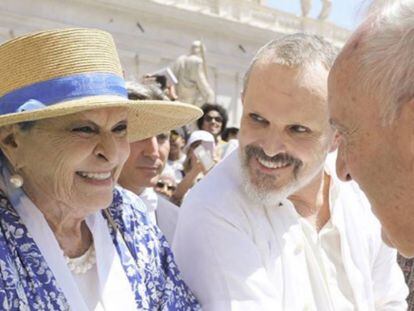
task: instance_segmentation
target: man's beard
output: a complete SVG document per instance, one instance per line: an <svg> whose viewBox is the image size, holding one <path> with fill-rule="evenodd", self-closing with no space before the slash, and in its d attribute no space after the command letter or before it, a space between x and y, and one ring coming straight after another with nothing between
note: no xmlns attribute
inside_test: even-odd
<svg viewBox="0 0 414 311"><path fill-rule="evenodd" d="M266 155L262 148L252 145L248 145L244 148L239 148L241 161L242 179L242 183L244 190L249 198L254 202L267 206L274 206L276 205L309 183L313 179L323 166L323 163L313 171L306 176L298 176L303 165L303 162L289 154L285 153L281 153L271 157ZM277 164L283 163L285 165L287 164L292 167L293 177L288 183L277 188L274 186L277 181L276 176L259 172L256 173L256 183L253 183L250 171L249 164L253 157Z"/></svg>

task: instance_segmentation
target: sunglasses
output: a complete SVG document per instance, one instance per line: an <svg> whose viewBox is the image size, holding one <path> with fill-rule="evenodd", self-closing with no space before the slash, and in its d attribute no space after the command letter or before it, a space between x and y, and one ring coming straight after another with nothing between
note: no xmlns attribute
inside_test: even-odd
<svg viewBox="0 0 414 311"><path fill-rule="evenodd" d="M215 117L207 115L204 118L204 120L208 122L212 122L214 120L219 123L222 123L223 122L223 118L219 116Z"/></svg>
<svg viewBox="0 0 414 311"><path fill-rule="evenodd" d="M166 186L167 190L171 191L175 191L176 190L176 186L169 184L166 183L162 181L158 181L156 184L157 189L158 188L165 189Z"/></svg>

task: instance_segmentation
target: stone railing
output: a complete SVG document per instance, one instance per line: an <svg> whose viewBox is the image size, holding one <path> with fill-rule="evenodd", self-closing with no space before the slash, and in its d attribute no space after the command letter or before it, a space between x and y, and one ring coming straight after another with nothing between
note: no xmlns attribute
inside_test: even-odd
<svg viewBox="0 0 414 311"><path fill-rule="evenodd" d="M280 33L292 33L300 31L321 35L340 47L346 41L351 32L328 22L309 18L300 17L290 13L280 11L251 1L243 0L150 0L150 1L208 15L220 17L229 20L236 21L256 27L261 28Z"/></svg>

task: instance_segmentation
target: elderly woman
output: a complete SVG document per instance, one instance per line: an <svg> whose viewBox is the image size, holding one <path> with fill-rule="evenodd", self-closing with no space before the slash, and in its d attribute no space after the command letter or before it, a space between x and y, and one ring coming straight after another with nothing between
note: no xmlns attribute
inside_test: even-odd
<svg viewBox="0 0 414 311"><path fill-rule="evenodd" d="M199 110L183 104L128 101L118 57L111 36L103 31L84 29L65 29L38 33L15 39L0 46L0 162L0 310L199 310L197 302L181 279L167 242L158 229L148 222L141 201L133 194L115 186L123 165L129 154L129 142L155 135L192 121L201 115Z"/></svg>

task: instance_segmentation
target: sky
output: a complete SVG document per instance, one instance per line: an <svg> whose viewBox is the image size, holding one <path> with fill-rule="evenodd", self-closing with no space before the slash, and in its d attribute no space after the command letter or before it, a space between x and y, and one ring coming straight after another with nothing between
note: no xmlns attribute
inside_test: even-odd
<svg viewBox="0 0 414 311"><path fill-rule="evenodd" d="M363 11L364 7L371 1L368 0L332 0L332 7L331 14L328 20L338 25L347 29L352 30L356 28L360 21ZM267 5L276 9L284 11L293 13L297 15L301 14L300 4L301 0L267 0ZM311 9L310 17L317 17L321 9L322 5L322 0L313 0L312 11Z"/></svg>

